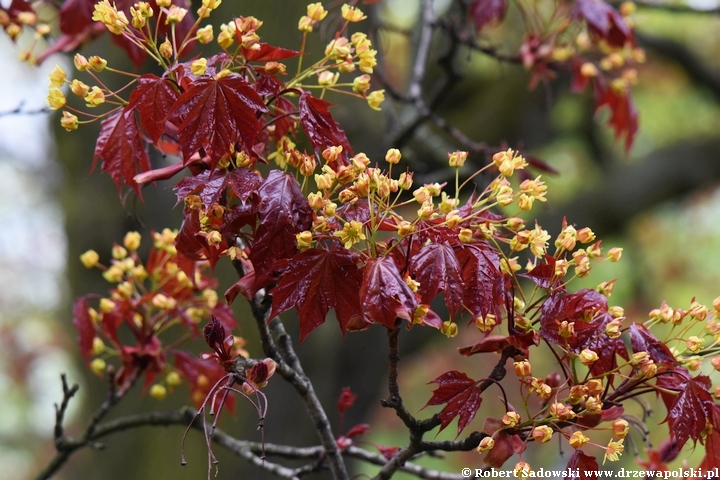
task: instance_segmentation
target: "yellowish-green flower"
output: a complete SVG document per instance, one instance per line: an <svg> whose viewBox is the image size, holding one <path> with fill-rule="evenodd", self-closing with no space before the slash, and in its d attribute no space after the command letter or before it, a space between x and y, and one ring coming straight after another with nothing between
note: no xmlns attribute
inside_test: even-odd
<svg viewBox="0 0 720 480"><path fill-rule="evenodd" d="M361 222L354 221L346 222L341 231L334 232L333 236L339 237L344 244L344 248L348 249L363 240L367 240L363 232L363 226Z"/></svg>

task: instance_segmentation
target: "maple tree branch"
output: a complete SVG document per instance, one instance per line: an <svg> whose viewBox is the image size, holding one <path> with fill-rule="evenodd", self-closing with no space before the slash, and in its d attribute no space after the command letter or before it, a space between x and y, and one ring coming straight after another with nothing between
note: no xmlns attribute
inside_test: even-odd
<svg viewBox="0 0 720 480"><path fill-rule="evenodd" d="M39 473L36 479L41 480L49 478L60 469L75 451L86 446L90 446L96 449L101 449L105 447L95 442L97 427L102 420L133 386L141 372L136 372L130 376L123 388L117 389L115 385L115 372L113 368L108 368L106 372L108 377L109 391L105 400L97 410L80 438L65 437L63 424L66 411L70 401L75 395L79 389L78 384L68 387L66 375L62 373L61 378L63 393L63 398L59 406L55 404L56 414L56 423L54 429L54 440L57 453L47 466Z"/></svg>
<svg viewBox="0 0 720 480"><path fill-rule="evenodd" d="M265 354L276 362L276 370L283 379L292 385L297 393L303 400L324 448L331 472L336 480L349 480L349 476L326 413L316 394L312 383L305 373L298 357L292 345L292 340L285 330L278 316L268 321L272 305L271 298L265 289L260 289L251 302L251 309L260 333L261 341ZM241 277L246 273L241 263L236 261L234 265Z"/></svg>
<svg viewBox="0 0 720 480"><path fill-rule="evenodd" d="M421 98L422 90L422 82L425 76L425 71L428 60L431 42L433 34L435 19L435 15L433 5L433 0L422 0L420 33L417 44L417 49L413 65L411 78L407 92L407 96L413 100Z"/></svg>
<svg viewBox="0 0 720 480"><path fill-rule="evenodd" d="M239 457L281 478L298 479L304 474L316 471L325 457L325 449L322 445L305 447L247 441L234 438L220 429L213 431L212 441ZM94 423L93 431L82 438L63 438L63 450L50 465L37 476L37 480L49 479L74 451L89 446L101 447L95 442L104 437L124 431L147 426L185 426L190 424L193 429L204 432L202 420L194 409L186 407L175 411L160 411L130 415L102 423ZM433 470L409 463L401 469L421 479L458 480L464 477L460 475ZM377 465L383 465L386 461L386 457L353 445L343 451L343 455ZM262 458L261 454L295 460L311 460L313 461L297 468L289 468ZM57 409L58 414L64 411L78 390L77 384L68 388L65 375L62 375L63 385L63 401ZM55 431L62 431L62 415Z"/></svg>

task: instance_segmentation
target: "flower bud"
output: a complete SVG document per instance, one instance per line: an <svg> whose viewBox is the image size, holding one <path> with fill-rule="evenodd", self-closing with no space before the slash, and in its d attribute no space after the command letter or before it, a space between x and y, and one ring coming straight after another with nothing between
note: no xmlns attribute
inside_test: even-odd
<svg viewBox="0 0 720 480"><path fill-rule="evenodd" d="M458 328L456 323L449 321L445 321L442 326L441 328L441 332L449 338L452 338L456 336L458 332Z"/></svg>
<svg viewBox="0 0 720 480"><path fill-rule="evenodd" d="M570 436L569 441L571 447L575 449L581 448L583 446L589 441L589 438L580 431L576 431Z"/></svg>
<svg viewBox="0 0 720 480"><path fill-rule="evenodd" d="M515 361L513 365L515 373L518 377L524 377L532 375L531 364L527 360L523 360L525 361L516 362Z"/></svg>
<svg viewBox="0 0 720 480"><path fill-rule="evenodd" d="M590 366L596 362L599 358L597 353L589 349L584 349L579 356L581 363L586 366Z"/></svg>
<svg viewBox="0 0 720 480"><path fill-rule="evenodd" d="M468 152L464 151L456 151L452 153L448 153L448 161L450 167L458 168L463 166L468 156Z"/></svg>
<svg viewBox="0 0 720 480"><path fill-rule="evenodd" d="M495 443L494 439L490 436L485 436L480 442L477 448L477 452L480 453L493 449L495 445Z"/></svg>
<svg viewBox="0 0 720 480"><path fill-rule="evenodd" d="M387 152L385 156L385 160L390 164L392 165L397 164L399 163L402 156L400 151L396 148L392 148L387 151Z"/></svg>
<svg viewBox="0 0 720 480"><path fill-rule="evenodd" d="M99 376L103 375L107 367L106 361L100 358L96 358L90 363L90 367L93 372L94 373Z"/></svg>
<svg viewBox="0 0 720 480"><path fill-rule="evenodd" d="M520 421L520 417L518 413L514 411L509 411L503 416L501 420L503 425L507 428L512 428L516 426Z"/></svg>
<svg viewBox="0 0 720 480"><path fill-rule="evenodd" d="M553 429L548 426L543 425L539 426L533 428L531 435L532 435L533 439L539 443L545 443L551 440L553 435Z"/></svg>
<svg viewBox="0 0 720 480"><path fill-rule="evenodd" d="M150 387L149 392L150 396L158 400L163 400L167 395L167 391L166 387L160 384L155 384Z"/></svg>
<svg viewBox="0 0 720 480"><path fill-rule="evenodd" d="M384 90L377 90L370 93L367 97L367 101L370 108L377 111L381 111L380 105L384 102L385 98L384 94Z"/></svg>
<svg viewBox="0 0 720 480"><path fill-rule="evenodd" d="M623 439L628 433L629 431L629 425L627 421L623 419L616 419L612 425L613 435L617 438Z"/></svg>

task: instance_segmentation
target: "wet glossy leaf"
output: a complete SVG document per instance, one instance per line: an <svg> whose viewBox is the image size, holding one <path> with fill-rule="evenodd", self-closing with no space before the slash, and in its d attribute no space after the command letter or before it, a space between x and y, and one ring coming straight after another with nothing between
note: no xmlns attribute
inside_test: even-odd
<svg viewBox="0 0 720 480"><path fill-rule="evenodd" d="M657 364L679 365L677 361L667 346L659 340L642 324L634 323L629 327L628 331L630 338L633 352L647 352L649 357Z"/></svg>
<svg viewBox="0 0 720 480"><path fill-rule="evenodd" d="M353 155L353 151L344 132L334 120L328 109L332 105L326 101L315 97L311 94L307 92L303 92L300 97L299 104L300 121L317 155L320 155L325 148L336 146L343 146L343 151L336 162L331 162L331 166L337 169L338 166L348 164L348 158Z"/></svg>
<svg viewBox="0 0 720 480"><path fill-rule="evenodd" d="M383 257L379 258L372 258L368 260L364 269L362 283L360 290L360 301L367 311L367 316L373 321L384 325L390 328L394 328L396 319L401 318L408 321L412 321L413 315L418 304L413 293L403 280L392 258Z"/></svg>
<svg viewBox="0 0 720 480"><path fill-rule="evenodd" d="M249 257L253 264L255 271L255 288L262 288L270 284L275 278L273 271L274 266L277 261L293 257L297 252L296 234L310 228L312 221L312 210L294 177L277 170L272 170L258 190L260 201L258 207L260 222L255 233L255 240L251 247Z"/></svg>
<svg viewBox="0 0 720 480"><path fill-rule="evenodd" d="M272 289L273 305L271 316L275 316L295 307L300 319L300 341L302 342L309 333L323 323L330 308L334 308L341 330L344 335L348 322L355 316L362 316L362 311L358 294L363 273L356 267L357 259L352 253L342 250L328 250L310 249L296 255L289 260L288 265L282 272L278 285Z"/></svg>
<svg viewBox="0 0 720 480"><path fill-rule="evenodd" d="M179 131L179 139L185 161L202 149L211 158L213 168L223 155L227 155L237 143L244 151L251 151L256 137L262 127L258 119L258 114L268 112L261 98L242 76L235 74L230 74L219 79L210 77L201 77L195 80L190 88L179 97L166 119L176 125Z"/></svg>
<svg viewBox="0 0 720 480"><path fill-rule="evenodd" d="M680 450L690 438L696 441L700 439L705 428L706 421L714 421L714 400L708 390L712 384L708 376L699 375L690 379L684 384L672 404L664 421L668 422L671 434L676 440Z"/></svg>
<svg viewBox="0 0 720 480"><path fill-rule="evenodd" d="M446 404L439 416L441 421L440 432L457 416L458 420L458 436L474 417L482 402L481 393L478 382L457 371L449 371L428 383L435 383L439 385L434 391L432 397L424 407Z"/></svg>
<svg viewBox="0 0 720 480"><path fill-rule="evenodd" d="M138 84L130 96L129 107L138 111L141 126L153 142L157 142L165 132L165 120L171 109L180 95L176 85L166 78L160 78L149 73L138 78Z"/></svg>
<svg viewBox="0 0 720 480"><path fill-rule="evenodd" d="M437 294L443 291L445 298L445 302L452 316L457 312L461 305L463 287L459 263L452 248L446 244L432 243L422 247L418 253L412 256L409 267L410 274L420 285L417 293L421 296L422 303L430 304Z"/></svg>
<svg viewBox="0 0 720 480"><path fill-rule="evenodd" d="M461 268L463 287L463 305L470 310L474 317L480 316L486 317L488 313L493 313L500 319L499 305L505 305L504 298L505 293L503 276L499 269L499 258L497 253L488 246L483 244L460 247L455 252Z"/></svg>
<svg viewBox="0 0 720 480"><path fill-rule="evenodd" d="M133 109L126 107L101 122L101 128L96 144L92 168L94 169L98 161L102 160L102 170L109 174L121 192L123 183L131 188L140 196L140 186L134 178L137 174L151 170L151 167L148 155L137 127Z"/></svg>

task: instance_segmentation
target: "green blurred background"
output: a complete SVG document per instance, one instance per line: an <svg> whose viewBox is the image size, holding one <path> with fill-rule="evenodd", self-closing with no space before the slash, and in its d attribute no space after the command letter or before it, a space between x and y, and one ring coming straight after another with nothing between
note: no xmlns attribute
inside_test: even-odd
<svg viewBox="0 0 720 480"><path fill-rule="evenodd" d="M720 292L720 19L717 2L689 4L673 3L675 10L642 7L632 16L649 61L639 69L639 83L632 91L640 114L640 131L628 155L605 126L607 111L594 116L592 94L570 94L568 76L562 75L546 88L528 91L528 73L519 66L499 63L481 53L462 52L455 64L463 79L443 98L438 112L475 141L522 147L560 172L557 176L544 176L549 186L548 203L534 210L543 226L556 233L563 216L579 227L590 226L607 245L625 247L622 263L601 266L581 286L593 286L605 280L618 279L610 304L622 305L631 320L644 321L648 311L664 300L674 307L687 308L693 298L709 304ZM143 233L180 226L181 213L171 189L176 179L144 190L144 203L132 197L122 204L108 175L89 173L97 127L87 127L71 134L60 130L56 115L3 115L0 122L0 302L0 478L24 480L32 477L52 455L53 402L61 400L60 371L81 385L80 395L70 406L68 434L78 433L105 395L105 384L81 364L72 324L71 301L80 294L106 292L107 286L98 271L83 270L77 256L91 248L108 260L111 246L130 229ZM393 413L378 406L385 392L386 342L380 327L342 338L334 321L328 321L297 348L309 375L337 427L334 405L343 386L358 392L358 403L347 413L346 428L362 421L374 425L363 441L402 446L408 439ZM187 468L179 466L181 427L148 427L107 438L104 452L87 449L74 455L56 479L204 479L206 463L204 440L195 432L190 433ZM476 341L471 329L461 328L461 334L451 341L435 331L412 330L402 346L401 391L410 410L417 413L433 391L427 382L447 370L458 369L477 379L488 374L494 359L453 355L454 348ZM365 151L373 161L381 159L413 117L412 107L386 102L382 114L368 110L360 100L343 101L333 112L357 151ZM384 0L371 9L371 20L393 27L379 32L383 76L401 91L407 83L420 0ZM2 36L0 47L5 72L0 78L0 111L42 108L49 69L68 58L52 57L39 69L15 61L19 49ZM226 0L213 19L253 15L265 21L260 33L265 42L296 49L302 36L296 27L306 3L292 0ZM318 442L297 396L277 378L266 390L271 403L265 434L266 441L310 446ZM401 144L405 158L429 181L445 176L446 153L459 147L441 130L423 123ZM500 42L502 52L514 53L520 44L522 22L512 3L506 22L482 34L487 43ZM134 392L110 415L179 407L188 399L184 386L163 402ZM240 438L259 440L254 413L240 401L235 418L225 417L221 427ZM218 448L219 479L271 478ZM570 454L553 443L523 457L534 467L563 468ZM458 473L462 467L481 467L476 452L427 461L427 465ZM87 55L101 52L114 68L133 69L106 36L82 52ZM238 301L234 308L251 355L262 355L247 308ZM659 404L648 422L654 447L667 437L663 407ZM445 46L435 42L424 86L430 91L444 74L436 63ZM481 429L483 416L503 414L491 389L472 428ZM636 434L621 462L604 468L635 467L634 449L642 453L644 447ZM321 31L309 44L309 52L320 52L331 31ZM533 358L534 374L552 372L552 361ZM233 282L233 271L220 265L221 291ZM292 313L284 319L289 330L297 331ZM450 1L436 0L436 12L444 12ZM700 447L688 463L695 466L703 455ZM375 467L353 466L357 472L376 473ZM682 11L685 6L716 11L691 13ZM512 377L507 379L509 391L517 390ZM198 340L192 348L197 352L205 350ZM602 458L600 448L585 450ZM453 438L452 432L443 432L438 438ZM676 463L692 454L686 449Z"/></svg>

